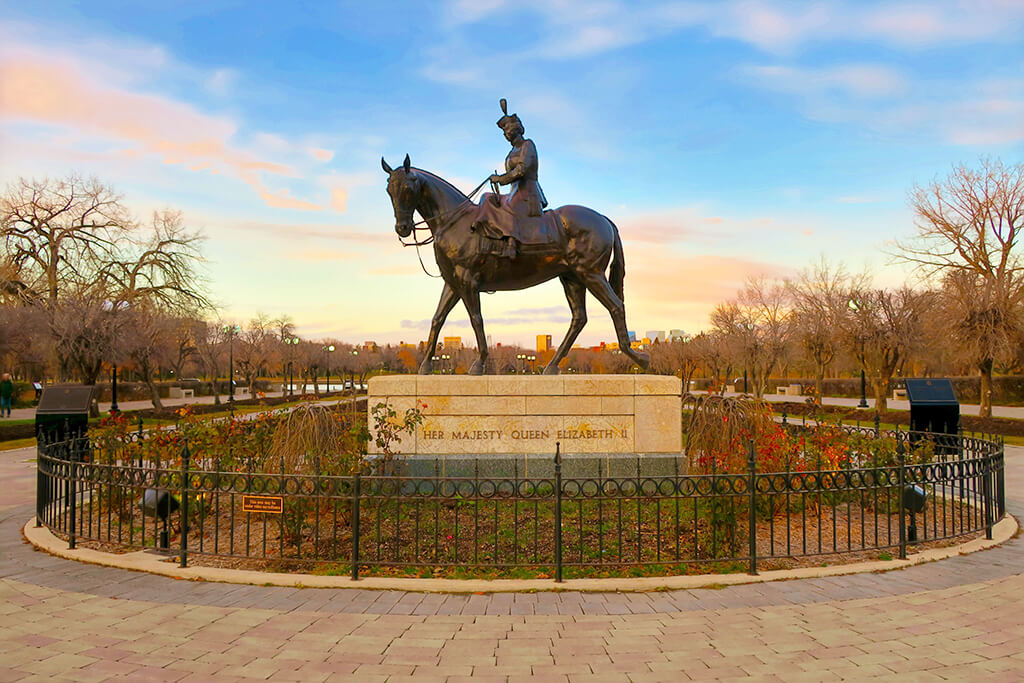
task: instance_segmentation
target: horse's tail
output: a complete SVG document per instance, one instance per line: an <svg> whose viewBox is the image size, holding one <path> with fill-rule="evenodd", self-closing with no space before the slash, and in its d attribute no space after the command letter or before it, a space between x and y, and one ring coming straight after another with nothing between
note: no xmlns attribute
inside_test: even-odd
<svg viewBox="0 0 1024 683"><path fill-rule="evenodd" d="M624 282L625 270L624 257L621 239L616 225L609 219L613 229L614 236L613 255L610 267L609 281L614 292L619 297L620 301L624 301Z"/></svg>

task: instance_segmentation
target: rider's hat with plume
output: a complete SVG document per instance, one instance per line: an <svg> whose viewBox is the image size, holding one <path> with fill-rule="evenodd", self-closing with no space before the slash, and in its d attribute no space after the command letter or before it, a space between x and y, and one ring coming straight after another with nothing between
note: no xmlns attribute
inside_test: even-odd
<svg viewBox="0 0 1024 683"><path fill-rule="evenodd" d="M523 127L522 123L516 113L509 115L507 111L507 101L503 97L500 101L500 106L503 113L503 116L496 122L498 127L504 131L513 126Z"/></svg>

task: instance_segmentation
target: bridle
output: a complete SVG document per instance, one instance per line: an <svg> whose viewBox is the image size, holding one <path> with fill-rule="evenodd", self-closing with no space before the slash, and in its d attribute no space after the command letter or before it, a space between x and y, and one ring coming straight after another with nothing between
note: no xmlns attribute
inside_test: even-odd
<svg viewBox="0 0 1024 683"><path fill-rule="evenodd" d="M438 231L449 226L452 221L460 215L467 204L472 204L472 197L488 182L489 178L483 181L457 205L449 210L413 223L411 228L412 242L406 242L400 235L398 239L404 247L415 246L419 262L424 273L433 278L441 278L441 275L434 275L426 269L419 247L431 244L435 240L433 231L427 238L418 241L415 234L417 230L431 230L426 224L432 220L441 220L445 221L437 227Z"/></svg>
<svg viewBox="0 0 1024 683"><path fill-rule="evenodd" d="M432 234L422 241L418 241L415 236L415 231L420 230L430 230L430 227L424 227L429 221L434 220L448 219L442 225L438 226L438 230L445 227L460 213L466 204L471 204L473 196L488 182L489 178L483 181L467 195L465 199L453 208L449 210L413 223L412 226L413 241L409 242L404 241L400 235L398 238L401 244L406 247L413 246L417 247L428 245L433 242L434 238Z"/></svg>

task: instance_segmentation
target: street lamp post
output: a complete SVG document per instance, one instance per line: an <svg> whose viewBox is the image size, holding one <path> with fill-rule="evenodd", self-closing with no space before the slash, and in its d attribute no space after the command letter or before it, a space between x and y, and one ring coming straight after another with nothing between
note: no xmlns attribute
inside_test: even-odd
<svg viewBox="0 0 1024 683"><path fill-rule="evenodd" d="M357 393L354 381L354 373L350 373L352 376L351 388L354 396ZM355 349L350 353L354 357L358 357L359 353L357 349ZM344 389L344 382L343 384L343 391Z"/></svg>
<svg viewBox="0 0 1024 683"><path fill-rule="evenodd" d="M865 353L864 348L865 340L862 331L857 338L860 344L860 360L861 362L860 375L861 396L857 408L869 408L866 398L866 376L864 366L864 359ZM863 310L863 304L858 300L852 298L849 302L849 308L859 315Z"/></svg>
<svg viewBox="0 0 1024 683"><path fill-rule="evenodd" d="M329 358L329 354L335 351L335 346L331 344L323 346L323 350L325 353L325 368L326 380L325 395L329 393L330 389L330 379Z"/></svg>
<svg viewBox="0 0 1024 683"><path fill-rule="evenodd" d="M286 337L284 342L288 348L288 371L286 379L288 383L288 394L289 398L294 398L294 382L293 359L293 354L295 346L297 346L300 341L298 337Z"/></svg>
<svg viewBox="0 0 1024 683"><path fill-rule="evenodd" d="M531 374L536 374L536 356L531 354L528 358L531 364Z"/></svg>
<svg viewBox="0 0 1024 683"><path fill-rule="evenodd" d="M228 402L234 404L234 383L233 360L233 339L241 330L240 326L236 325L227 325L223 326L223 332L227 334L229 338L229 395Z"/></svg>
<svg viewBox="0 0 1024 683"><path fill-rule="evenodd" d="M442 354L441 357L442 362L441 366L442 370L441 371L443 375L447 371L451 375L451 369L449 361L452 357L448 354Z"/></svg>
<svg viewBox="0 0 1024 683"><path fill-rule="evenodd" d="M110 408L110 413L115 413L119 412L119 408L117 398L117 363L112 363L112 400Z"/></svg>

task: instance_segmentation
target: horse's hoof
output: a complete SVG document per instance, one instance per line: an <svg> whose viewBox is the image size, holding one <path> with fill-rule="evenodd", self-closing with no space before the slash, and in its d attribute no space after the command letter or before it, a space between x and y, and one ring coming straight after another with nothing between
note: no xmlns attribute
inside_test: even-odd
<svg viewBox="0 0 1024 683"><path fill-rule="evenodd" d="M471 366L468 372L469 375L475 375L479 376L484 374L484 365L478 358Z"/></svg>
<svg viewBox="0 0 1024 683"><path fill-rule="evenodd" d="M637 353L636 363L645 371L649 369L650 363L650 358L649 354L645 353Z"/></svg>
<svg viewBox="0 0 1024 683"><path fill-rule="evenodd" d="M544 375L559 375L559 369L557 365L548 365L543 372Z"/></svg>
<svg viewBox="0 0 1024 683"><path fill-rule="evenodd" d="M431 365L424 363L419 367L418 374L421 375L428 375L432 373L432 369Z"/></svg>

